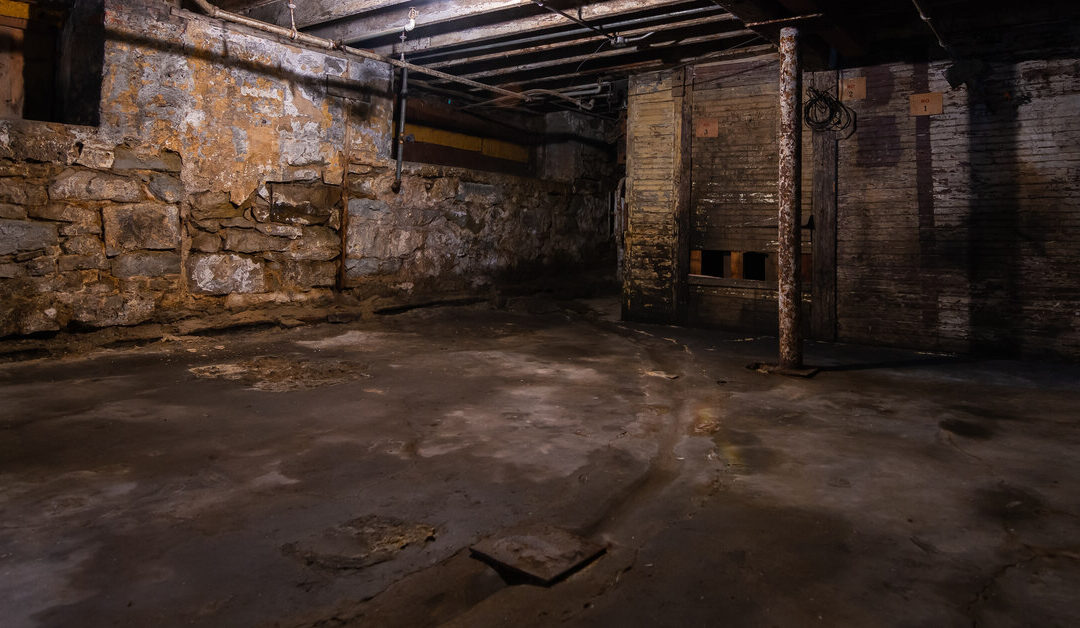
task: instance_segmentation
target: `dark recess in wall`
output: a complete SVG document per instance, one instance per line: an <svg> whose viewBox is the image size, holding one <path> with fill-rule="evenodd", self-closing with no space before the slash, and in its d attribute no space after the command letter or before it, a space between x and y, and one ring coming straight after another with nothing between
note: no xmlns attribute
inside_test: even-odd
<svg viewBox="0 0 1080 628"><path fill-rule="evenodd" d="M104 0L69 0L65 2L32 3L23 42L23 79L24 101L22 117L26 119L94 126L99 125L99 108L104 59Z"/></svg>

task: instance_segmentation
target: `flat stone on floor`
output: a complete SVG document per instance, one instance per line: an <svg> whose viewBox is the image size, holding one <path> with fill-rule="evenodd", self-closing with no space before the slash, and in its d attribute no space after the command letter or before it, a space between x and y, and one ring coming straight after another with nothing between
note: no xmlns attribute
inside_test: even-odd
<svg viewBox="0 0 1080 628"><path fill-rule="evenodd" d="M607 550L604 546L561 529L549 526L533 526L513 529L488 538L470 547L473 556L491 565L502 574L517 576L544 586L548 586L583 567L603 554Z"/></svg>

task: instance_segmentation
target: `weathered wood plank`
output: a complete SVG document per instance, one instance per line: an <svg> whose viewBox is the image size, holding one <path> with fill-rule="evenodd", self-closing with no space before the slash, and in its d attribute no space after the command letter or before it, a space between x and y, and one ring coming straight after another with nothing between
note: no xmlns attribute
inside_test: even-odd
<svg viewBox="0 0 1080 628"><path fill-rule="evenodd" d="M814 221L812 270L813 274L812 286L814 297L810 323L811 336L820 340L831 341L836 340L837 239L837 141L832 132L814 132L813 136L812 185L812 213ZM819 90L830 92L838 85L838 74L834 71L813 73L810 85Z"/></svg>

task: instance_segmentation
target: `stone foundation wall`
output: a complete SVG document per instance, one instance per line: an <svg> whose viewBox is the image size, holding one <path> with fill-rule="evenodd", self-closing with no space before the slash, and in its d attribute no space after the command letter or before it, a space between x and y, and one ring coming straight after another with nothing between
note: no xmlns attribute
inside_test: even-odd
<svg viewBox="0 0 1080 628"><path fill-rule="evenodd" d="M388 66L308 51L151 0L107 3L105 63L99 128L0 119L0 336L182 320L273 304L327 302L342 295L389 305L481 290L517 269L591 262L608 248L607 182L595 178L559 182L407 163L401 193L393 193L391 76Z"/></svg>

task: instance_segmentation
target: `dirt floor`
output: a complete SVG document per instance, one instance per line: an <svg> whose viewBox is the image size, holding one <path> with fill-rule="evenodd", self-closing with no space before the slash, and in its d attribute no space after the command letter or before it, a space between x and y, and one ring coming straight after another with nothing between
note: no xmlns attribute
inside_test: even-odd
<svg viewBox="0 0 1080 628"><path fill-rule="evenodd" d="M808 362L826 368L811 380L764 374L745 367L775 357L775 339L618 322L615 300L559 302L525 297L497 310L485 304L418 310L368 321L171 338L139 346L0 365L0 610L3 626L551 626L1078 626L1080 616L1080 366L987 361L808 342ZM607 553L548 588L509 579L470 555L469 546L527 524L555 527L605 545Z"/></svg>

